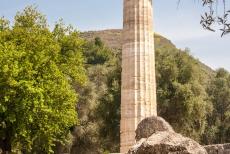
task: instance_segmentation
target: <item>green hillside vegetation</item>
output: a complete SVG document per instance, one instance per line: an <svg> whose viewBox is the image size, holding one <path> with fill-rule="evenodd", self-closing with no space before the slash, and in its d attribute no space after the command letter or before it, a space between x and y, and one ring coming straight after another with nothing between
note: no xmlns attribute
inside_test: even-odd
<svg viewBox="0 0 230 154"><path fill-rule="evenodd" d="M6 19L0 18L0 149L17 153L61 153L76 153L81 154L119 152L120 118L121 60L121 45L122 39L121 30L112 30L84 32L80 33L74 30L69 26L65 26L62 22L58 22L52 31L48 26L46 20L42 14L32 7L28 7L16 15L14 23L11 27ZM230 142L230 75L224 68L214 71L189 54L189 50L179 50L168 39L156 34L155 37L158 114L167 120L176 131L194 139L203 144L208 144Z"/></svg>

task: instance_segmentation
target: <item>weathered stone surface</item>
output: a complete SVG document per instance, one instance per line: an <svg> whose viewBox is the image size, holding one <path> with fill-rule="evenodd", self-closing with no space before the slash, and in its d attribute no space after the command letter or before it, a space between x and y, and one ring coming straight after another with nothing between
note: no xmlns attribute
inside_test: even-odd
<svg viewBox="0 0 230 154"><path fill-rule="evenodd" d="M203 147L207 150L208 154L230 154L230 143L228 144L223 144L209 145Z"/></svg>
<svg viewBox="0 0 230 154"><path fill-rule="evenodd" d="M193 140L189 138L183 136L177 133L170 131L160 131L153 134L153 135L146 139L141 139L137 144L132 147L128 153L129 154L207 154L206 150L203 147Z"/></svg>
<svg viewBox="0 0 230 154"><path fill-rule="evenodd" d="M120 145L121 145L120 150L123 153L127 152L130 147L135 143L135 131L139 122L145 118L157 114L156 99L156 91L155 68L155 55L154 51L153 28L153 17L152 0L124 0L124 19L122 51L122 69L121 102L121 112L120 135L121 140Z"/></svg>
<svg viewBox="0 0 230 154"><path fill-rule="evenodd" d="M166 122L163 118L155 116L150 117L146 118L139 123L135 132L136 132L136 141L138 141L143 138L147 138L150 137L150 136L158 131L167 131L174 132L173 128Z"/></svg>
<svg viewBox="0 0 230 154"><path fill-rule="evenodd" d="M195 141L189 138L185 137L180 134L176 133L172 128L163 118L155 116L153 116L143 120L140 122L136 131L136 138L138 142L129 150L128 154L207 154L207 152L204 147L200 145Z"/></svg>

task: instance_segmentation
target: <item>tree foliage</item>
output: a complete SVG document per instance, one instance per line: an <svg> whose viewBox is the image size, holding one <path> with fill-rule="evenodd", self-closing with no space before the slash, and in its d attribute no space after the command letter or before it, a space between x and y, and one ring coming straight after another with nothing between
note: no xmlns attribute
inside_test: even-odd
<svg viewBox="0 0 230 154"><path fill-rule="evenodd" d="M174 48L160 48L155 52L157 53L156 57L157 75L157 82L158 114L163 117L173 126L176 131L193 138L199 141L201 136L204 132L206 125L206 116L211 108L210 104L206 101L207 97L203 80L205 79L200 68L196 60L195 60L185 51L179 51Z"/></svg>
<svg viewBox="0 0 230 154"><path fill-rule="evenodd" d="M210 30L211 31L215 31L215 23L217 23L218 27L217 25L218 29L220 26L221 36L228 34L229 32L230 34L230 24L229 20L230 10L227 10L226 7L226 0L202 0L203 6L208 8L209 11L205 12L204 15L201 16L201 22L200 22L204 29ZM218 9L220 7L222 11L223 10L221 14L217 13L219 12ZM219 4L223 4L221 5L219 7Z"/></svg>
<svg viewBox="0 0 230 154"><path fill-rule="evenodd" d="M119 130L120 114L119 110L120 102L120 60L119 55L114 53L113 51L104 45L100 38L95 38L95 40L87 43L85 47L84 54L86 57L86 64L87 72L89 80L86 86L81 87L81 91L78 105L77 109L79 116L80 121L80 125L75 129L74 135L75 139L73 144L72 153L102 153L107 151L114 152L119 151Z"/></svg>
<svg viewBox="0 0 230 154"><path fill-rule="evenodd" d="M43 15L34 9L34 7L27 7L23 12L19 12L15 17L14 25L10 28L7 21L1 18L0 23L0 111L0 134L1 148L5 151L12 151L16 150L31 153L52 153L56 142L63 144L68 141L68 136L71 127L77 123L77 118L75 110L75 104L77 100L77 95L71 85L74 82L81 84L86 80L85 71L83 65L84 59L81 50L81 39L77 38L74 32L60 39L58 38L57 33L50 32L45 19Z"/></svg>
<svg viewBox="0 0 230 154"><path fill-rule="evenodd" d="M211 82L210 86L208 87L208 91L211 101L213 105L213 110L211 114L209 116L207 120L208 122L209 128L207 128L207 135L208 136L204 137L204 142L208 143L206 144L213 143L226 143L230 142L230 75L227 71L223 69L218 69L215 77Z"/></svg>

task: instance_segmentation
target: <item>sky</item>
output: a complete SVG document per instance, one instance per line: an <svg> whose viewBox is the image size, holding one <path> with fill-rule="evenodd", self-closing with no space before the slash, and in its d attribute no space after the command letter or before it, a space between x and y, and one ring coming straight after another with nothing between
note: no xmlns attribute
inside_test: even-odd
<svg viewBox="0 0 230 154"><path fill-rule="evenodd" d="M222 67L230 71L230 34L220 38L220 32L215 32L215 33L204 30L199 23L200 21L200 16L205 10L197 0L182 0L178 7L177 2L178 0L153 0L154 8L154 28L156 33L160 34L169 39L180 49L189 48L192 55L207 65L214 69ZM1 3L0 8L0 15L12 21L17 11L21 11L25 6L32 5L38 6L38 10L45 14L48 20L49 25L52 28L56 21L62 18L66 24L71 24L77 29L81 31L112 29L122 29L122 22L123 0L0 0ZM230 4L227 4L227 8L230 8ZM218 12L221 12L220 8Z"/></svg>

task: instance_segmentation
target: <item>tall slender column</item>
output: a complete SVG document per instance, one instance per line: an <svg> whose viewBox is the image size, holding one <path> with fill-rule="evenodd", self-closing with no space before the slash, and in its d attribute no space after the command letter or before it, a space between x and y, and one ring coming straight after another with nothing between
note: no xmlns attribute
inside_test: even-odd
<svg viewBox="0 0 230 154"><path fill-rule="evenodd" d="M156 96L155 66L154 40L153 35L153 17L152 0L124 0L124 12L123 35L122 58L122 77L121 100L121 123L120 127L121 139L121 145L120 149L121 153L127 152L130 147L135 143L135 130L139 122L145 118L153 115L157 115Z"/></svg>

